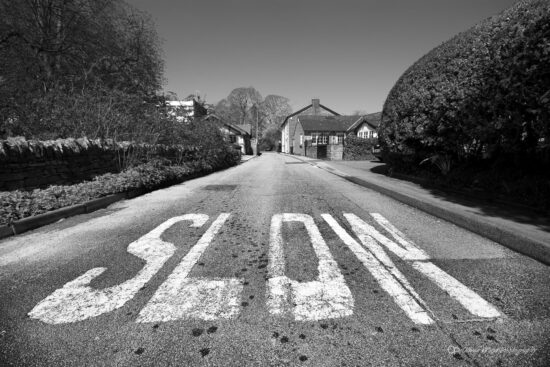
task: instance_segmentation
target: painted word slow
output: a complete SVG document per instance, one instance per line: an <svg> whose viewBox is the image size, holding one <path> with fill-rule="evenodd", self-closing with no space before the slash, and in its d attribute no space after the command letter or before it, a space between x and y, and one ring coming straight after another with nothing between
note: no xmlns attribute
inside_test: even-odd
<svg viewBox="0 0 550 367"><path fill-rule="evenodd" d="M266 308L272 316L289 316L299 321L310 321L352 316L354 312L354 298L315 221L310 215L297 213L274 214L271 221L266 286ZM432 263L428 255L379 213L370 214L378 229L352 213L343 213L351 229L351 234L330 214L322 214L321 217L364 266L407 317L416 324L431 324L436 321L427 304L395 265L386 251L391 252L435 284L474 316L486 319L498 318L503 316L496 308L470 289ZM27 315L49 324L61 324L81 321L110 312L122 307L143 288L174 254L176 249L174 244L161 239L162 234L176 223L185 222L191 227L202 228L211 218L205 214L187 214L169 219L135 241L129 244L127 252L145 261L143 268L132 278L118 285L102 289L95 289L90 286L91 281L106 271L103 267L91 269L52 293L34 307ZM197 242L184 257L139 313L136 322L144 323L191 319L213 320L234 318L239 315L244 280L239 278L191 278L189 274L230 217L231 213L222 213L214 219ZM290 279L285 273L283 226L291 222L297 222L303 225L318 261L318 275L316 280L302 282Z"/></svg>

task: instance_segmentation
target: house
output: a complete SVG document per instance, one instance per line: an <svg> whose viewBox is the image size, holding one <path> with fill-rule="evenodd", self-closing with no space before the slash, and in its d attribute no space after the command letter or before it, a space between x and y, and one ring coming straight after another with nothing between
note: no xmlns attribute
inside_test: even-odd
<svg viewBox="0 0 550 367"><path fill-rule="evenodd" d="M231 143L235 144L239 146L242 154L250 155L254 153L252 152L251 137L251 125L247 124L239 125L231 123L225 121L220 117L214 114L209 114L203 118L203 121L209 121L216 122L219 126L221 132L226 140Z"/></svg>
<svg viewBox="0 0 550 367"><path fill-rule="evenodd" d="M363 139L372 138L377 138L378 134L377 130L379 126L381 117L381 112L378 112L362 116L351 126L350 126L346 132L346 135L353 134L360 138L365 138Z"/></svg>
<svg viewBox="0 0 550 367"><path fill-rule="evenodd" d="M300 148L299 149L300 144L298 139L301 134L297 133L299 122L299 117L308 115L317 116L339 116L339 114L320 104L320 99L312 99L312 103L309 105L287 116L281 125L281 151L284 153L295 154L294 151L298 152Z"/></svg>
<svg viewBox="0 0 550 367"><path fill-rule="evenodd" d="M207 109L199 102L194 98L189 100L171 101L167 101L166 104L168 108L168 115L176 118L177 121L182 122L189 122L196 118L199 118L207 115Z"/></svg>
<svg viewBox="0 0 550 367"><path fill-rule="evenodd" d="M313 99L312 104L286 117L281 126L281 151L285 153L307 156L313 158L321 159L342 160L346 135L355 134L361 137L376 137L376 129L379 122L379 114L373 114L362 116L342 116L320 104L318 99Z"/></svg>

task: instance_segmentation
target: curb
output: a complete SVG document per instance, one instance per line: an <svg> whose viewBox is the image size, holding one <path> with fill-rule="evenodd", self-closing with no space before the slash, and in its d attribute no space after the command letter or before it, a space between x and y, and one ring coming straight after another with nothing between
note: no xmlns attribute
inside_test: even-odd
<svg viewBox="0 0 550 367"><path fill-rule="evenodd" d="M421 201L413 197L399 193L375 184L352 176L341 176L334 172L328 171L329 172L361 186L374 190L408 205L445 220L496 242L521 254L526 255L547 265L550 265L550 245L540 241L527 237L479 220L476 215L458 213L433 204Z"/></svg>
<svg viewBox="0 0 550 367"><path fill-rule="evenodd" d="M214 172L200 172L191 174L182 181L172 181L166 182L151 190L143 189L136 189L125 192L110 195L91 200L87 202L57 209L48 212L14 221L11 224L0 226L0 240L12 236L53 223L62 219L81 214L90 213L108 206L116 202L137 197L153 191L161 189L193 179L201 177Z"/></svg>
<svg viewBox="0 0 550 367"><path fill-rule="evenodd" d="M242 160L238 163L241 164L245 163L251 160L259 157L259 155L253 155L252 157L245 160Z"/></svg>
<svg viewBox="0 0 550 367"><path fill-rule="evenodd" d="M295 156L290 156L309 164L356 184L374 190L405 204L447 221L498 243L510 249L539 261L550 266L550 244L499 227L493 224L479 220L477 215L465 213L460 213L429 203L420 200L362 179L338 172L334 170L301 159Z"/></svg>
<svg viewBox="0 0 550 367"><path fill-rule="evenodd" d="M544 214L543 210L530 207L514 201L508 201L499 197L492 196L488 197L483 196L478 193L472 191L449 188L443 186L430 184L429 180L413 176L398 173L394 173L391 175L384 174L388 177L415 183L421 185L428 185L430 188L451 194L455 194L465 198L476 200L482 200L490 203L503 205L509 207L517 208L519 210L528 210L535 213Z"/></svg>
<svg viewBox="0 0 550 367"><path fill-rule="evenodd" d="M11 225L5 225L0 228L0 239L20 234L27 231L56 222L56 221L76 215L90 213L108 206L115 202L134 197L139 195L134 195L134 192L130 191L131 192L115 194L91 200L85 203L75 205L58 209L12 222Z"/></svg>
<svg viewBox="0 0 550 367"><path fill-rule="evenodd" d="M76 205L62 208L49 212L30 217L15 221L12 224L13 233L16 235L35 228L49 224L64 218L80 214L86 213L86 204L78 204Z"/></svg>

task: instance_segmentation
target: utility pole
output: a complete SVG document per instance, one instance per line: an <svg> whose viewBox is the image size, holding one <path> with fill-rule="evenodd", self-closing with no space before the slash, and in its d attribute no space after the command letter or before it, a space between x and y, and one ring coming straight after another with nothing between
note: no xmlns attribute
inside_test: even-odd
<svg viewBox="0 0 550 367"><path fill-rule="evenodd" d="M259 155L258 146L259 148L258 139L258 130L259 126L258 111L258 106L256 103L256 155Z"/></svg>

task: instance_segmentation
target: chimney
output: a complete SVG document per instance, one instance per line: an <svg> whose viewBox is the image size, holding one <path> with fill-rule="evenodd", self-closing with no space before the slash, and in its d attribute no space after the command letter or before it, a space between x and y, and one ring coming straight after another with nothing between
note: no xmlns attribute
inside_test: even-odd
<svg viewBox="0 0 550 367"><path fill-rule="evenodd" d="M312 99L312 103L313 115L319 115L321 111L320 108L320 100L318 99Z"/></svg>

